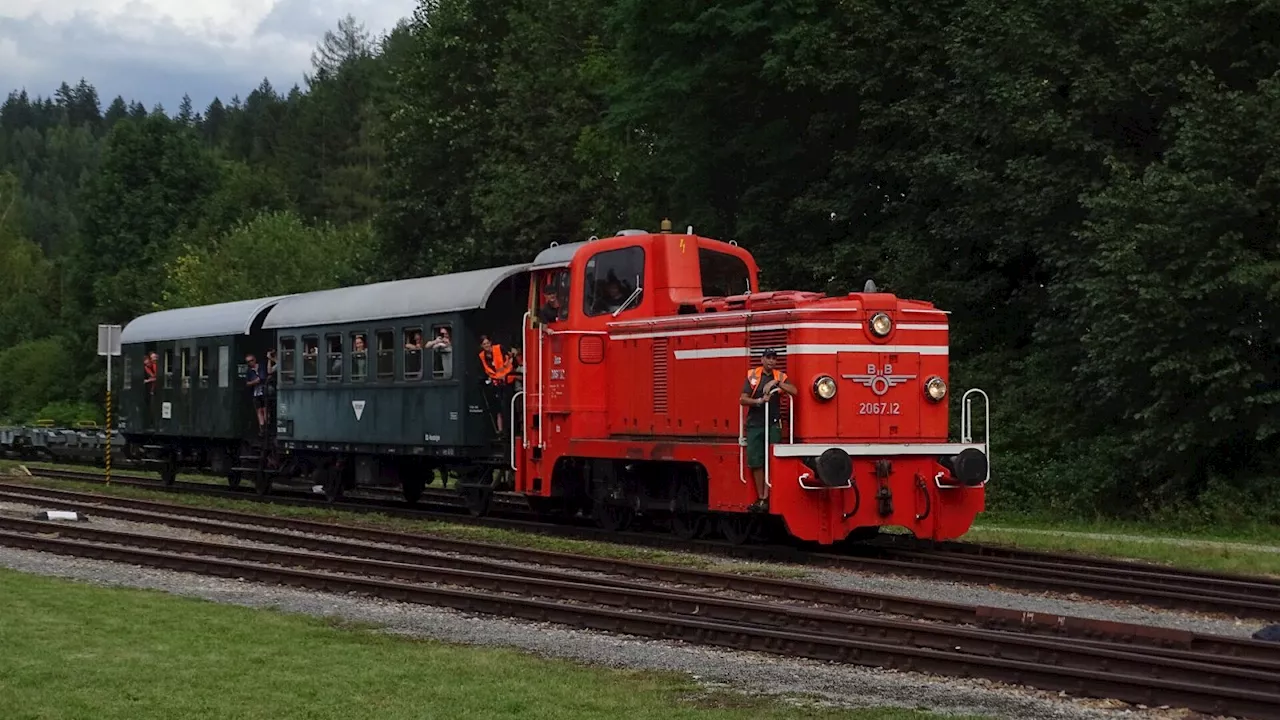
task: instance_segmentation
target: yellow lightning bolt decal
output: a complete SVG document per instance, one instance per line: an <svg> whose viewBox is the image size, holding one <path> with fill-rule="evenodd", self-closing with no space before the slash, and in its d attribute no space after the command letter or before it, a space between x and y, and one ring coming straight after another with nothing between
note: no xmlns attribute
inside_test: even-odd
<svg viewBox="0 0 1280 720"><path fill-rule="evenodd" d="M683 255L686 251L686 240L685 238L681 238L680 243L680 247Z"/></svg>

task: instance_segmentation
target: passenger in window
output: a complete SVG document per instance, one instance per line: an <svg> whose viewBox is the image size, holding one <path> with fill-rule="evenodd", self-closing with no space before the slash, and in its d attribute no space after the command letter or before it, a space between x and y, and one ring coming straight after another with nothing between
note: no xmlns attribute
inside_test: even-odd
<svg viewBox="0 0 1280 720"><path fill-rule="evenodd" d="M434 350L434 368L437 376L443 378L452 377L452 349L450 331L448 327L439 327L437 331L437 336L427 343L423 348Z"/></svg>
<svg viewBox="0 0 1280 720"><path fill-rule="evenodd" d="M548 285L544 290L543 299L543 303L538 312L538 318L541 323L546 324L557 321L559 317L562 305L559 297L552 286Z"/></svg>
<svg viewBox="0 0 1280 720"><path fill-rule="evenodd" d="M484 383L485 399L495 423L496 430L499 437L505 436L503 413L506 409L506 399L509 386L507 380L511 370L510 360L506 357L500 345L493 343L487 335L481 337L481 350L479 357L486 376Z"/></svg>
<svg viewBox="0 0 1280 720"><path fill-rule="evenodd" d="M144 375L144 386L149 394L153 395L157 384L158 370L158 357L156 352L151 352L146 355L143 363Z"/></svg>
<svg viewBox="0 0 1280 720"><path fill-rule="evenodd" d="M610 272L603 288L603 292L597 295L596 307L601 309L603 313L613 313L618 311L628 299L629 293L614 273Z"/></svg>
<svg viewBox="0 0 1280 720"><path fill-rule="evenodd" d="M259 436L265 435L266 412L266 401L265 394L266 374L264 370L260 369L255 356L249 353L245 358L248 369L246 373L246 386L250 388L257 416Z"/></svg>
<svg viewBox="0 0 1280 720"><path fill-rule="evenodd" d="M406 331L404 375L407 378L420 378L423 370L422 352L423 344L420 331Z"/></svg>
<svg viewBox="0 0 1280 720"><path fill-rule="evenodd" d="M367 352L364 335L356 335L353 341L352 360L352 378L363 378L366 373Z"/></svg>

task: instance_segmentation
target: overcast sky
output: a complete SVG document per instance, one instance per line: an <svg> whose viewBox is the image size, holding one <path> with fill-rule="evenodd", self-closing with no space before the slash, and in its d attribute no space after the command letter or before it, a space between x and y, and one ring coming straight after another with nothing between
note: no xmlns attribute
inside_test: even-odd
<svg viewBox="0 0 1280 720"><path fill-rule="evenodd" d="M30 95L50 96L63 80L74 86L82 77L97 88L104 109L117 94L143 103L149 109L159 101L172 115L184 93L190 93L197 110L202 110L217 95L225 101L238 93L242 99L267 76L279 92L286 92L310 68L309 55L326 30L334 29L343 15L351 12L375 36L392 27L401 18L412 14L416 0L0 0L0 99L11 90L25 88Z"/></svg>

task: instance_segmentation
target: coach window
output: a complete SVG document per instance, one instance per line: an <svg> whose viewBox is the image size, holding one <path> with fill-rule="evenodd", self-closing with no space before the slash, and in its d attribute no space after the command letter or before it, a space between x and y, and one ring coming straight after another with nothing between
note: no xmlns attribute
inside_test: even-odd
<svg viewBox="0 0 1280 720"><path fill-rule="evenodd" d="M341 382L343 375L343 354L342 339L341 335L335 334L326 335L326 346L327 350L326 361L326 379L330 382Z"/></svg>
<svg viewBox="0 0 1280 720"><path fill-rule="evenodd" d="M432 351L433 357L433 379L448 379L452 377L453 361L452 334L450 324L432 326L432 339L428 344Z"/></svg>
<svg viewBox="0 0 1280 720"><path fill-rule="evenodd" d="M296 376L296 340L292 337L285 337L280 339L280 360L279 381L283 384L292 384Z"/></svg>
<svg viewBox="0 0 1280 720"><path fill-rule="evenodd" d="M302 376L304 382L315 382L317 379L318 369L318 341L315 336L303 337L303 357Z"/></svg>
<svg viewBox="0 0 1280 720"><path fill-rule="evenodd" d="M368 354L366 332L351 333L351 381L356 382L362 382L366 379Z"/></svg>
<svg viewBox="0 0 1280 720"><path fill-rule="evenodd" d="M131 358L126 354L123 359L123 367L122 390L130 390L132 386L131 365Z"/></svg>
<svg viewBox="0 0 1280 720"><path fill-rule="evenodd" d="M704 248L699 248L699 259L702 293L705 297L724 297L740 295L750 292L750 273L746 264L741 258L730 254Z"/></svg>
<svg viewBox="0 0 1280 720"><path fill-rule="evenodd" d="M585 271L585 284L584 311L587 316L610 314L636 308L643 301L644 250L638 246L598 253L588 261Z"/></svg>
<svg viewBox="0 0 1280 720"><path fill-rule="evenodd" d="M230 384L230 370L231 366L230 355L230 346L223 345L218 347L217 367L219 388L227 388Z"/></svg>
<svg viewBox="0 0 1280 720"><path fill-rule="evenodd" d="M197 367L198 387L203 389L208 387L209 378L208 357L208 348L200 346L197 350Z"/></svg>
<svg viewBox="0 0 1280 720"><path fill-rule="evenodd" d="M163 356L163 387L167 389L172 388L172 380L174 361L173 349L165 349Z"/></svg>
<svg viewBox="0 0 1280 720"><path fill-rule="evenodd" d="M390 330L376 331L376 376L378 380L394 380L394 331Z"/></svg>
<svg viewBox="0 0 1280 720"><path fill-rule="evenodd" d="M181 389L190 389L191 352L189 348L182 348L180 351L180 367Z"/></svg>
<svg viewBox="0 0 1280 720"><path fill-rule="evenodd" d="M404 347L404 380L416 380L422 378L423 368L423 343L421 327L409 328L404 331L405 342Z"/></svg>

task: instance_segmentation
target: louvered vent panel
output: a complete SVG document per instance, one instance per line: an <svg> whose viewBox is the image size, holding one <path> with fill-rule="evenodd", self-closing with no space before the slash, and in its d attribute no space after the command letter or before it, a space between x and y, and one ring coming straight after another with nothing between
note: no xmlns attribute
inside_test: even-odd
<svg viewBox="0 0 1280 720"><path fill-rule="evenodd" d="M653 346L654 413L663 414L668 413L669 391L669 365L668 338L654 338Z"/></svg>
<svg viewBox="0 0 1280 720"><path fill-rule="evenodd" d="M776 368L784 372L788 372L788 359L786 351L788 331L784 330L769 330L765 331L749 331L749 346L750 358L749 369L757 367L760 363L761 353L766 349L772 348L778 352ZM791 399L786 393L781 393L782 401L781 412L785 423Z"/></svg>

